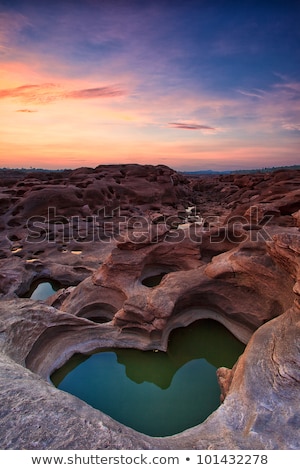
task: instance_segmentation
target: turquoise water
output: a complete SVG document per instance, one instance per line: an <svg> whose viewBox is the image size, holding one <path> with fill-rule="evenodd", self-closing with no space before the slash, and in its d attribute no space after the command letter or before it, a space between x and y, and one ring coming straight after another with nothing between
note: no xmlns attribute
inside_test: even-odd
<svg viewBox="0 0 300 470"><path fill-rule="evenodd" d="M232 367L245 347L222 325L212 320L200 320L185 328L178 328L171 333L167 352L143 351L131 349L115 349L98 351L90 355L76 354L60 369L52 375L51 380L58 388L73 394L122 423L139 431L152 436L163 436L172 435L203 422L219 405L220 391L216 376L216 369L221 366Z"/></svg>
<svg viewBox="0 0 300 470"><path fill-rule="evenodd" d="M34 282L27 296L28 297L34 300L44 300L54 294L59 289L59 285L53 281L39 281L41 280Z"/></svg>

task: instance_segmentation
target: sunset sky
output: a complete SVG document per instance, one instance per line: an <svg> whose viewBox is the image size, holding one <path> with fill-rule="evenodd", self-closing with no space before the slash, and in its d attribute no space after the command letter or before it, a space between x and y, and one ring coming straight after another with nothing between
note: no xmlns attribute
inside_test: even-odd
<svg viewBox="0 0 300 470"><path fill-rule="evenodd" d="M72 168L112 163L164 164L178 170L225 169L245 169L300 164L300 1L166 0L153 0L9 1L0 1L0 167Z"/></svg>

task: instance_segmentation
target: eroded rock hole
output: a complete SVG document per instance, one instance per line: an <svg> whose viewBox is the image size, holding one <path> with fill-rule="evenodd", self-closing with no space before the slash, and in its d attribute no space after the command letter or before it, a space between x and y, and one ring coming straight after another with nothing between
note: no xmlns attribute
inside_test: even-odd
<svg viewBox="0 0 300 470"><path fill-rule="evenodd" d="M50 279L38 279L40 280L35 280L31 285L29 291L23 296L34 300L44 300L57 292L62 286L57 281Z"/></svg>
<svg viewBox="0 0 300 470"><path fill-rule="evenodd" d="M117 308L107 303L96 303L94 304L88 305L81 309L77 315L77 316L88 319L96 323L105 323L111 321L113 317L117 310Z"/></svg>
<svg viewBox="0 0 300 470"><path fill-rule="evenodd" d="M8 226L11 227L20 227L22 225L21 221L14 218L12 219L10 219L7 223Z"/></svg>
<svg viewBox="0 0 300 470"><path fill-rule="evenodd" d="M145 278L142 282L142 284L146 286L151 288L156 286L159 285L163 278L167 273L168 272L162 272L162 273L152 276Z"/></svg>
<svg viewBox="0 0 300 470"><path fill-rule="evenodd" d="M169 337L167 352L155 350L143 351L132 349L111 349L99 350L90 354L76 354L61 368L52 374L51 379L54 385L60 389L69 392L85 401L93 407L102 411L118 421L136 430L152 436L165 436L175 434L203 422L220 405L220 392L216 375L216 369L222 366L231 368L245 348L222 324L212 320L199 320L184 328L178 328L172 331Z"/></svg>
<svg viewBox="0 0 300 470"><path fill-rule="evenodd" d="M142 274L141 275L141 283L145 286L151 288L152 288L159 285L164 277L164 276L173 271L172 267L168 266L150 265L146 265L143 270Z"/></svg>

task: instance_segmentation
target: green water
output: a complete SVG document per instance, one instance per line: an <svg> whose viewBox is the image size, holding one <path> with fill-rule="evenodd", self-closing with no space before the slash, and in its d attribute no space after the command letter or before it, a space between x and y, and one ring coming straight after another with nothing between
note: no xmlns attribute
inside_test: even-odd
<svg viewBox="0 0 300 470"><path fill-rule="evenodd" d="M27 293L26 297L28 297L34 300L44 300L54 294L59 288L59 284L54 281L50 280L44 281L38 280L40 281L35 281L32 285L29 292Z"/></svg>
<svg viewBox="0 0 300 470"><path fill-rule="evenodd" d="M170 335L167 353L130 349L115 349L98 351L90 355L76 354L60 369L53 374L51 379L55 386L76 396L120 422L143 433L153 436L163 436L172 435L203 422L219 405L220 390L216 379L216 369L221 366L232 367L243 350L245 346L240 342L222 325L212 320L200 320L187 327L174 330Z"/></svg>

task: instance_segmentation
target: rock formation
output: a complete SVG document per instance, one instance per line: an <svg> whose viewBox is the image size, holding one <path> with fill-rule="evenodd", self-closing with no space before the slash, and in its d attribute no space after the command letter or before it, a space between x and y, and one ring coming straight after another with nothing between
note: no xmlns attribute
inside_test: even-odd
<svg viewBox="0 0 300 470"><path fill-rule="evenodd" d="M0 353L1 397L0 448L6 449L300 449L299 371L300 353L300 255L299 211L300 207L300 171L190 177L183 176L164 166L114 165L59 172L41 172L1 171L0 208ZM54 388L49 379L51 374L76 352L86 352L105 347L128 347L166 350L169 333L175 328L187 325L200 318L215 318L248 346L231 371L223 367L218 370L222 404L205 422L178 435L165 438L151 438L126 427L74 397ZM43 302L25 298L33 281L51 278L60 284L62 289Z"/></svg>

